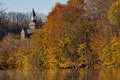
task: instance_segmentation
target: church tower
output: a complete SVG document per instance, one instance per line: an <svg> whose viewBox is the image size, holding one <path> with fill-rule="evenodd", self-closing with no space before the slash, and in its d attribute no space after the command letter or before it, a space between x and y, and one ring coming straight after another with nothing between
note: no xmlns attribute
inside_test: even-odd
<svg viewBox="0 0 120 80"><path fill-rule="evenodd" d="M21 40L25 40L25 38L30 38L31 35L35 33L39 28L40 30L40 28L42 25L42 19L41 22L37 21L36 19L36 15L34 10L33 8L31 15L31 20L29 24L28 23L28 28L26 29L23 28L21 32Z"/></svg>

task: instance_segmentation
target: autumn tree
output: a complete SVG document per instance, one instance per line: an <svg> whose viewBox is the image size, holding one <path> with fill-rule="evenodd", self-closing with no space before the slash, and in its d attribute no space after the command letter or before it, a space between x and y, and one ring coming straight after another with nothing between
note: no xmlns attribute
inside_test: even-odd
<svg viewBox="0 0 120 80"><path fill-rule="evenodd" d="M41 29L34 33L31 37L31 38L27 39L19 44L15 40L9 39L5 37L3 40L2 44L7 45L6 47L2 46L0 49L4 51L2 52L8 54L6 61L12 66L14 66L21 69L26 70L38 68L77 68L87 66L92 69L95 64L118 67L120 66L120 54L119 56L120 49L120 45L119 36L113 35L113 30L112 30L115 25L119 26L119 8L118 3L119 5L119 0L114 3L113 2L116 0L106 0L107 3L103 0L68 0L67 4L62 5L64 4L57 3L47 17L47 20ZM26 26L29 21L28 14L27 16L22 13L18 13L13 12L5 14L4 14L6 22L7 24L8 22L9 27L15 28L15 27L20 31L20 27ZM3 50L8 46L12 44L18 47L17 48L13 47L8 48L8 50ZM113 4L111 7L112 2Z"/></svg>
<svg viewBox="0 0 120 80"><path fill-rule="evenodd" d="M113 3L108 12L108 19L111 24L114 25L114 29L113 27L114 33L119 33L120 29L120 25L119 27L120 23L120 15L119 17L120 13L120 1L118 0L114 3Z"/></svg>
<svg viewBox="0 0 120 80"><path fill-rule="evenodd" d="M0 41L0 56L1 62L3 62L9 65L7 66L10 67L14 66L14 64L9 63L9 60L14 54L18 49L18 47L20 47L19 39L18 35L8 34L8 36L7 34L1 43ZM12 63L14 63L13 61ZM4 64L3 63L3 65L4 65Z"/></svg>
<svg viewBox="0 0 120 80"><path fill-rule="evenodd" d="M48 67L47 64L46 56L45 51L45 45L44 40L45 34L43 30L44 29L42 29L38 30L34 35L33 34L30 42L30 48L28 52L31 54L27 55L30 57L28 59L32 67L32 65L36 65L32 68L36 67L39 68L47 68Z"/></svg>
<svg viewBox="0 0 120 80"><path fill-rule="evenodd" d="M52 12L48 15L47 20L47 21L44 26L45 37L44 38L45 51L46 57L47 55L48 63L49 67L62 67L64 68L69 67L73 68L88 64L87 63L87 59L83 60L83 64L79 58L83 56L82 55L79 51L78 49L81 48L80 45L85 44L85 49L83 49L83 55L86 59L86 54L89 52L89 46L88 44L90 40L90 35L91 35L93 30L92 23L90 23L88 18L85 15L84 17L84 12L83 5L85 3L79 0L78 0L71 2L72 1L67 2L69 3L65 5L61 5L60 3L57 3L55 7L53 8Z"/></svg>

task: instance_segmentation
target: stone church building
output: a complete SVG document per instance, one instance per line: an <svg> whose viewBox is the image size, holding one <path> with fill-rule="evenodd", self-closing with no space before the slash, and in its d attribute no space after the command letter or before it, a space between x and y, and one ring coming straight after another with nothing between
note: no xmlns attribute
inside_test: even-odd
<svg viewBox="0 0 120 80"><path fill-rule="evenodd" d="M21 40L25 40L26 38L30 38L30 36L34 33L39 29L40 29L42 25L42 20L40 18L41 21L39 22L40 24L39 26L38 23L36 19L36 15L34 9L32 11L31 17L31 21L28 25L28 28L26 29L23 28L21 31Z"/></svg>

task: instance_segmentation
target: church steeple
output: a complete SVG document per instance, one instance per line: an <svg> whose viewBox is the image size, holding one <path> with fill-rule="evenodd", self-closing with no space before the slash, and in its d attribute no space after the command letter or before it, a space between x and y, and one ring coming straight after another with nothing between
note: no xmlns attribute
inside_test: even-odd
<svg viewBox="0 0 120 80"><path fill-rule="evenodd" d="M32 16L36 16L34 9L34 7L32 11Z"/></svg>
<svg viewBox="0 0 120 80"><path fill-rule="evenodd" d="M39 24L37 20L38 20L36 17L36 15L33 7L31 14L30 13L31 19L31 20L29 24L28 25L29 27L25 29L23 28L21 31L21 40L25 40L26 38L30 38L30 34L31 35L37 31L40 27L38 26L42 26L42 19L41 21L40 19L41 23L39 21Z"/></svg>
<svg viewBox="0 0 120 80"><path fill-rule="evenodd" d="M31 20L32 22L36 22L36 15L33 7L32 11Z"/></svg>
<svg viewBox="0 0 120 80"><path fill-rule="evenodd" d="M29 24L29 28L32 29L36 29L36 25L37 27L36 22L36 15L33 7L31 15L31 22Z"/></svg>

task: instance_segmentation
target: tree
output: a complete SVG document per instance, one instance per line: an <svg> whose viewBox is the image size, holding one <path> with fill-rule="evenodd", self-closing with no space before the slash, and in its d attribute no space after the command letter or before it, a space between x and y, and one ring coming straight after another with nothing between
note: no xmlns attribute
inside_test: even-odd
<svg viewBox="0 0 120 80"><path fill-rule="evenodd" d="M120 1L118 0L114 3L113 3L108 12L108 20L109 20L111 24L119 26L120 24L120 16L119 18L120 12Z"/></svg>
<svg viewBox="0 0 120 80"><path fill-rule="evenodd" d="M88 13L87 13L89 16L90 17L93 19L105 19L106 18L107 20L107 14L108 10L112 3L116 1L117 0L86 0L86 2L85 11L86 9Z"/></svg>
<svg viewBox="0 0 120 80"><path fill-rule="evenodd" d="M116 67L120 67L120 40L119 42L120 37L115 36L117 37L112 37L111 39L110 46L111 44L111 49L110 53L111 51L112 61L112 65L114 65Z"/></svg>
<svg viewBox="0 0 120 80"><path fill-rule="evenodd" d="M0 3L0 41L6 33L6 32L3 30L8 28L2 26L4 25L2 24L6 23L4 12L5 11L3 2L1 0Z"/></svg>
<svg viewBox="0 0 120 80"><path fill-rule="evenodd" d="M88 18L85 16L84 15L83 2L79 0L75 0L77 1L72 1L75 3L70 2L69 1L67 5L62 5L59 3L56 4L52 11L48 16L47 18L47 22L45 24L43 29L44 29L45 36L44 39L45 44L43 45L47 46L45 48L45 53L47 57L48 61L49 68L50 67L61 67L65 68L69 67L72 68L76 68L83 65L87 65L87 64L80 62L79 58L80 58L82 53L78 52L80 50L76 50L79 48L79 45L85 44L85 50L83 50L84 53L82 54L87 55L85 54L89 53L89 44L91 35L93 31L93 28L92 23L90 23ZM75 5L76 3L77 5L77 6Z"/></svg>
<svg viewBox="0 0 120 80"><path fill-rule="evenodd" d="M120 15L119 17L120 13L120 1L118 0L114 3L113 3L108 12L108 19L111 25L112 23L113 27L113 33L117 34L117 36L120 30Z"/></svg>
<svg viewBox="0 0 120 80"><path fill-rule="evenodd" d="M0 41L0 56L1 62L7 63L8 67L13 67L14 65L15 64L11 64L15 62L9 63L9 59L11 58L21 45L20 44L18 39L20 38L16 35L8 34L8 36L7 34L1 43ZM3 63L3 65L4 65L4 64ZM8 64L9 64L9 65L8 66Z"/></svg>

